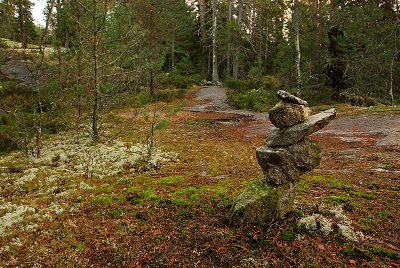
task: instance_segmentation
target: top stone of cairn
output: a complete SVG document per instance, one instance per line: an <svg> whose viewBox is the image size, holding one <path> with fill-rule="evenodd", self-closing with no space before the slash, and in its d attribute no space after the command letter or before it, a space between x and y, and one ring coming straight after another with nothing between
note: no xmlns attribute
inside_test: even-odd
<svg viewBox="0 0 400 268"><path fill-rule="evenodd" d="M283 90L279 90L277 93L277 96L279 99L289 103L297 104L305 106L308 106L308 102Z"/></svg>

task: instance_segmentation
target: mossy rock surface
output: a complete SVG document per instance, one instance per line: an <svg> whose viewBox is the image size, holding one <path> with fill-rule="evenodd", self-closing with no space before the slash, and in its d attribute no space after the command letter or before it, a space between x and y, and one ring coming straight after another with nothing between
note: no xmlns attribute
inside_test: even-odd
<svg viewBox="0 0 400 268"><path fill-rule="evenodd" d="M230 223L234 225L239 225L245 223L252 223L265 224L270 222L271 220L284 218L287 213L293 210L295 191L296 185L293 183L288 183L277 186L272 186L266 185L261 181L256 181L250 185L250 186L247 190L237 197L233 206L228 215Z"/></svg>

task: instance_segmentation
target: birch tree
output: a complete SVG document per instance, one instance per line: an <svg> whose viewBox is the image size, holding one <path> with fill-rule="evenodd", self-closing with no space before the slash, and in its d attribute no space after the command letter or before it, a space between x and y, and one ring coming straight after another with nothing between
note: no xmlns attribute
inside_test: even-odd
<svg viewBox="0 0 400 268"><path fill-rule="evenodd" d="M297 94L300 94L302 85L301 74L301 60L300 39L299 18L299 7L298 9L299 4L298 0L294 0L293 7L293 20L295 36L296 60L295 58L296 66L297 87Z"/></svg>

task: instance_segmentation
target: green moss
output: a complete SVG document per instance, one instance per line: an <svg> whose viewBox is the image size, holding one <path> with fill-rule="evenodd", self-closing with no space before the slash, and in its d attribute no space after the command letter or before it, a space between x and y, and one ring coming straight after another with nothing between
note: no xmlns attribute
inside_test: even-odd
<svg viewBox="0 0 400 268"><path fill-rule="evenodd" d="M124 209L120 208L117 209L111 212L111 216L114 218L116 218L122 216L125 211Z"/></svg>
<svg viewBox="0 0 400 268"><path fill-rule="evenodd" d="M75 250L78 251L85 251L86 250L85 246L81 243L79 243L75 246Z"/></svg>
<svg viewBox="0 0 400 268"><path fill-rule="evenodd" d="M197 194L190 194L188 197L189 199L194 200L200 200L201 199L201 195Z"/></svg>
<svg viewBox="0 0 400 268"><path fill-rule="evenodd" d="M284 184L277 187L273 187L265 185L260 181L256 181L251 184L249 189L242 193L235 201L236 201L231 211L231 222L235 224L238 222L245 222L256 223L254 222L264 223L274 219L283 217L292 208L293 196L289 193L294 190L290 184Z"/></svg>
<svg viewBox="0 0 400 268"><path fill-rule="evenodd" d="M154 238L157 240L161 241L165 239L164 236L160 235L158 235Z"/></svg>
<svg viewBox="0 0 400 268"><path fill-rule="evenodd" d="M304 192L308 190L311 186L308 182L309 181L304 180L300 180L297 186L297 191L300 192Z"/></svg>
<svg viewBox="0 0 400 268"><path fill-rule="evenodd" d="M343 190L347 192L352 190L352 189L351 185L346 183L339 179L331 179L329 182L329 186L333 188L335 188Z"/></svg>
<svg viewBox="0 0 400 268"><path fill-rule="evenodd" d="M169 177L165 177L158 180L157 182L163 184L177 184L182 182L183 180L184 182L185 176L171 176Z"/></svg>
<svg viewBox="0 0 400 268"><path fill-rule="evenodd" d="M161 197L159 195L155 194L155 190L151 189L147 189L149 190L144 191L143 196L146 199L148 199L152 201L157 201L161 200Z"/></svg>
<svg viewBox="0 0 400 268"><path fill-rule="evenodd" d="M390 212L386 211L380 211L379 214L381 217L386 218L390 216Z"/></svg>
<svg viewBox="0 0 400 268"><path fill-rule="evenodd" d="M104 195L95 197L92 199L92 203L103 205L108 205L112 203L116 200L116 197L112 195Z"/></svg>
<svg viewBox="0 0 400 268"><path fill-rule="evenodd" d="M185 188L178 191L173 194L180 195L184 195L193 193L197 193L199 190L198 188L192 186Z"/></svg>
<svg viewBox="0 0 400 268"><path fill-rule="evenodd" d="M209 186L201 189L202 192L207 193L211 193L213 196L214 197L218 198L223 197L221 198L226 197L226 193L228 192L228 189L222 186Z"/></svg>
<svg viewBox="0 0 400 268"><path fill-rule="evenodd" d="M189 210L185 209L181 210L179 210L176 214L177 216L184 217L189 217L190 215L190 214Z"/></svg>
<svg viewBox="0 0 400 268"><path fill-rule="evenodd" d="M346 245L341 251L341 253L351 258L364 259L369 261L373 260L373 257L369 250L362 248L355 247L351 245Z"/></svg>
<svg viewBox="0 0 400 268"><path fill-rule="evenodd" d="M125 194L131 194L136 193L140 191L140 188L138 187L131 187L125 190Z"/></svg>
<svg viewBox="0 0 400 268"><path fill-rule="evenodd" d="M324 176L316 175L317 176L312 176L307 178L307 180L320 183L321 182L326 181L326 178Z"/></svg>
<svg viewBox="0 0 400 268"><path fill-rule="evenodd" d="M395 260L400 261L400 254L393 251L387 249L383 249L378 247L374 247L369 251L374 255L379 256L385 258L389 258Z"/></svg>
<svg viewBox="0 0 400 268"><path fill-rule="evenodd" d="M282 240L286 241L287 242L291 242L295 240L296 236L297 235L293 232L289 231L285 231L281 233L281 236Z"/></svg>
<svg viewBox="0 0 400 268"><path fill-rule="evenodd" d="M351 191L348 193L352 196L354 196L366 199L374 199L376 198L376 194L374 193L368 193L361 191Z"/></svg>
<svg viewBox="0 0 400 268"><path fill-rule="evenodd" d="M369 109L368 108L368 112L374 113L389 112L393 112L397 113L400 112L400 106L393 107L383 106L375 106Z"/></svg>
<svg viewBox="0 0 400 268"><path fill-rule="evenodd" d="M325 199L329 201L333 204L335 205L339 205L343 203L346 203L348 200L348 198L344 196L328 196L330 197L325 197Z"/></svg>
<svg viewBox="0 0 400 268"><path fill-rule="evenodd" d="M300 210L296 210L295 213L299 218L303 218L304 216L304 212Z"/></svg>

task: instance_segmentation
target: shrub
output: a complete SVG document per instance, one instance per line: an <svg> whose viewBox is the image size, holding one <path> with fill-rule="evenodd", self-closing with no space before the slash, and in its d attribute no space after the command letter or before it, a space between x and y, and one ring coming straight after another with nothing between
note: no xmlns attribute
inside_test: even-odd
<svg viewBox="0 0 400 268"><path fill-rule="evenodd" d="M163 73L158 75L157 79L157 83L160 88L171 88L186 89L193 85L199 84L201 80L199 75L193 74L186 75L175 72L170 72L172 73Z"/></svg>
<svg viewBox="0 0 400 268"><path fill-rule="evenodd" d="M250 89L251 89L251 82L246 80L226 80L224 84L227 88L239 91L246 91Z"/></svg>
<svg viewBox="0 0 400 268"><path fill-rule="evenodd" d="M244 109L256 111L261 112L265 112L272 108L278 101L278 99L275 92L273 91L257 90L253 89L253 90L245 92L236 92L232 90L228 92L228 100L229 104L239 109Z"/></svg>

